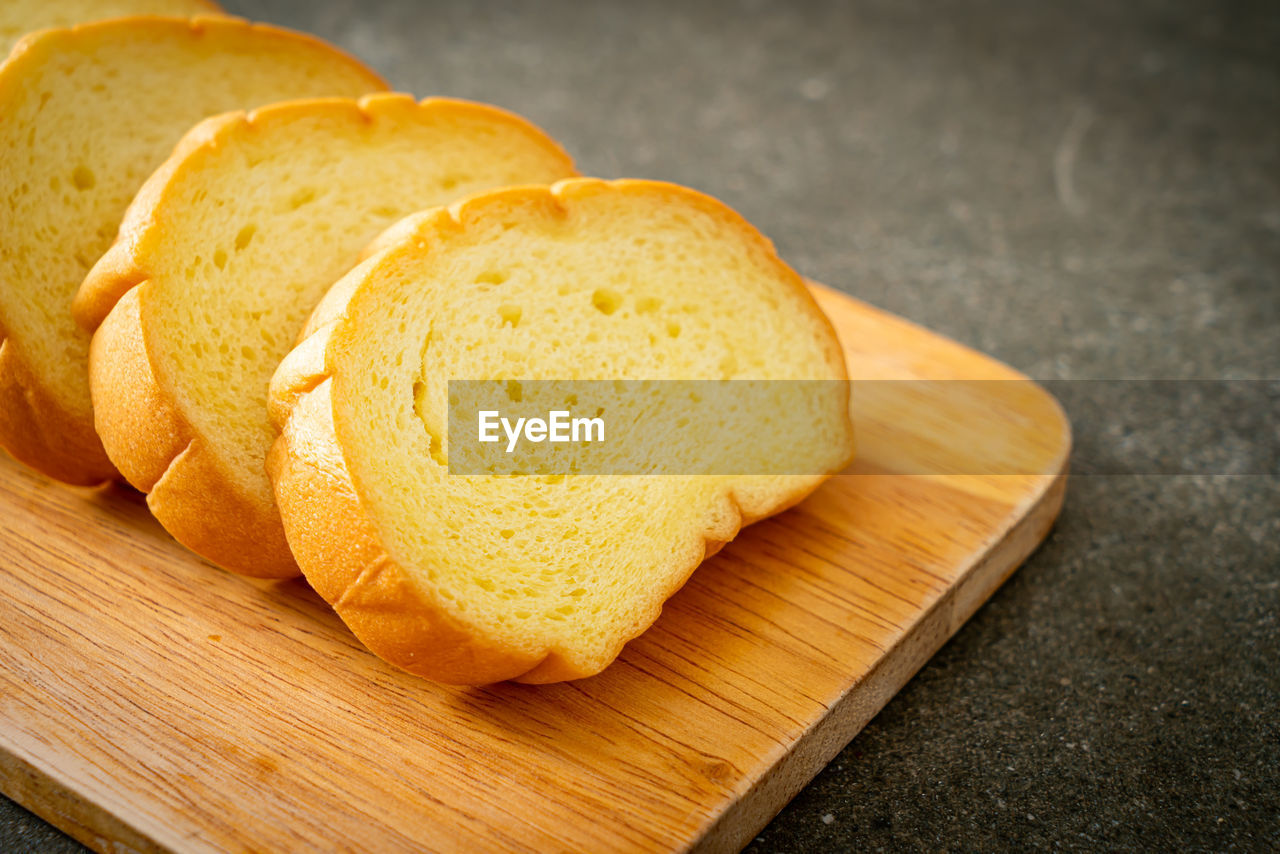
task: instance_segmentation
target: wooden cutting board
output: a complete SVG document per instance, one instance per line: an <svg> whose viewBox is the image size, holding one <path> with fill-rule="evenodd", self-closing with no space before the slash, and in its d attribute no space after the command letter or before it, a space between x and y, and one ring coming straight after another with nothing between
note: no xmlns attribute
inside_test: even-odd
<svg viewBox="0 0 1280 854"><path fill-rule="evenodd" d="M1006 380L952 384L936 399L911 382L856 385L860 458L798 508L746 530L669 602L661 619L599 677L548 687L445 688L402 674L365 652L322 601L301 582L251 582L220 571L184 551L150 518L141 497L121 487L73 491L0 459L0 789L98 851L400 851L725 851L739 849L842 748L1043 539L1062 503L1070 429L1053 399L1005 365L821 286L814 292L839 329L855 379ZM971 447L997 442L1033 474L976 474Z"/></svg>

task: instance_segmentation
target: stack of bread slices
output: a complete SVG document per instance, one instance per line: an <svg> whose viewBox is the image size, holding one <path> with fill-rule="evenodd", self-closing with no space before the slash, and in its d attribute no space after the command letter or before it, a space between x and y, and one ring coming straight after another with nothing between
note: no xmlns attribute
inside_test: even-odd
<svg viewBox="0 0 1280 854"><path fill-rule="evenodd" d="M445 405L448 379L668 380L733 379L732 364L758 379L845 380L847 371L834 332L799 278L755 229L722 204L691 190L653 181L580 179L563 148L538 128L510 112L478 103L394 94L363 64L315 38L222 15L208 0L13 0L0 13L0 126L0 442L22 463L68 484L93 485L121 477L146 494L150 510L179 542L227 570L268 579L304 575L372 651L410 672L447 683L548 682L594 675L651 623L697 565L748 524L796 504L831 472L792 475L499 477L450 475L440 456L447 428L427 415ZM844 430L834 440L833 472L853 453L847 394L833 402Z"/></svg>

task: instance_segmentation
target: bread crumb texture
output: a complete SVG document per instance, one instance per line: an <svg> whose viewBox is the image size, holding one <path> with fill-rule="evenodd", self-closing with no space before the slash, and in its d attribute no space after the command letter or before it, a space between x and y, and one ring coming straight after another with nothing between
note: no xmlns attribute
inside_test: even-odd
<svg viewBox="0 0 1280 854"><path fill-rule="evenodd" d="M725 206L691 190L657 182L578 179L543 188L518 188L486 194L402 222L377 254L342 281L308 326L314 332L275 376L273 410L284 434L274 453L277 471L301 471L281 455L305 452L305 462L349 485L378 545L376 549L325 524L325 505L282 482L278 492L304 571L374 650L412 672L447 681L550 681L596 674L657 617L663 604L701 561L745 525L792 505L822 482L823 476L460 476L447 473L448 380L773 379L845 379L845 365L833 331L798 277L754 228ZM432 647L440 624L466 637L472 653ZM847 396L833 402L846 429L836 439L853 451ZM337 446L327 459L317 441ZM322 413L307 398L328 401Z"/></svg>

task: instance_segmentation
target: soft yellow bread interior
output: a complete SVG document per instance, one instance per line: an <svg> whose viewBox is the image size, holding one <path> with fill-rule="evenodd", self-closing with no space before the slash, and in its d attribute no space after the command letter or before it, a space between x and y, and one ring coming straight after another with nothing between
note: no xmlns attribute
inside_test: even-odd
<svg viewBox="0 0 1280 854"><path fill-rule="evenodd" d="M345 306L326 305L312 324L333 323L327 354L335 433L361 500L392 559L407 570L425 596L486 637L531 655L549 651L567 665L557 673L590 674L610 663L624 642L652 623L664 601L703 558L705 546L731 539L740 526L789 506L822 482L822 476L458 476L447 473L447 382L451 379L845 379L845 366L834 333L795 273L778 260L769 243L727 207L689 190L655 182L581 180L546 189L517 189L475 198L449 211L429 212L396 229L400 239L341 288L354 294ZM833 404L837 469L853 451L846 389ZM776 436L779 448L799 437Z"/></svg>
<svg viewBox="0 0 1280 854"><path fill-rule="evenodd" d="M0 62L24 34L40 29L66 27L86 22L120 17L146 15L185 17L219 12L219 7L211 0L5 0L0 5Z"/></svg>
<svg viewBox="0 0 1280 854"><path fill-rule="evenodd" d="M155 205L129 213L150 224L136 235L133 261L145 279L142 316L151 361L158 380L200 439L218 455L241 489L273 504L263 461L274 439L266 407L270 376L294 343L309 313L329 286L356 263L368 241L405 214L487 188L525 182L548 183L576 174L568 156L545 134L519 117L486 105L442 99L417 102L405 95L374 95L360 101L326 100L274 106L220 127L173 172Z"/></svg>
<svg viewBox="0 0 1280 854"><path fill-rule="evenodd" d="M204 117L229 110L306 96L355 96L384 88L376 75L340 52L306 36L226 18L177 19L129 17L66 30L48 30L33 37L0 70L0 297L0 326L41 386L67 416L93 424L86 368L90 338L71 318L70 301L88 270L111 244L127 205L149 174L162 163L185 132Z"/></svg>

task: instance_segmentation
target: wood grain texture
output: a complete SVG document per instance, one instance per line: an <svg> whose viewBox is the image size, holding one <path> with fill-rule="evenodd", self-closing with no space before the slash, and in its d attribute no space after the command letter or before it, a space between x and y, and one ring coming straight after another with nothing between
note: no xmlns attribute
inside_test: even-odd
<svg viewBox="0 0 1280 854"><path fill-rule="evenodd" d="M0 458L0 789L98 851L242 851L419 850L442 851L732 851L742 846L861 728L1041 541L1062 503L1070 434L1055 401L1029 382L961 384L941 401L924 399L905 384L856 385L860 458L798 508L745 530L668 602L662 618L601 675L573 683L464 689L437 686L399 672L363 650L322 601L300 581L256 582L226 574L184 551L148 516L142 497L118 486L92 491L63 488ZM1021 379L1011 368L820 286L814 291L842 337L854 379ZM973 437L998 437L1035 474L976 475L963 444Z"/></svg>

